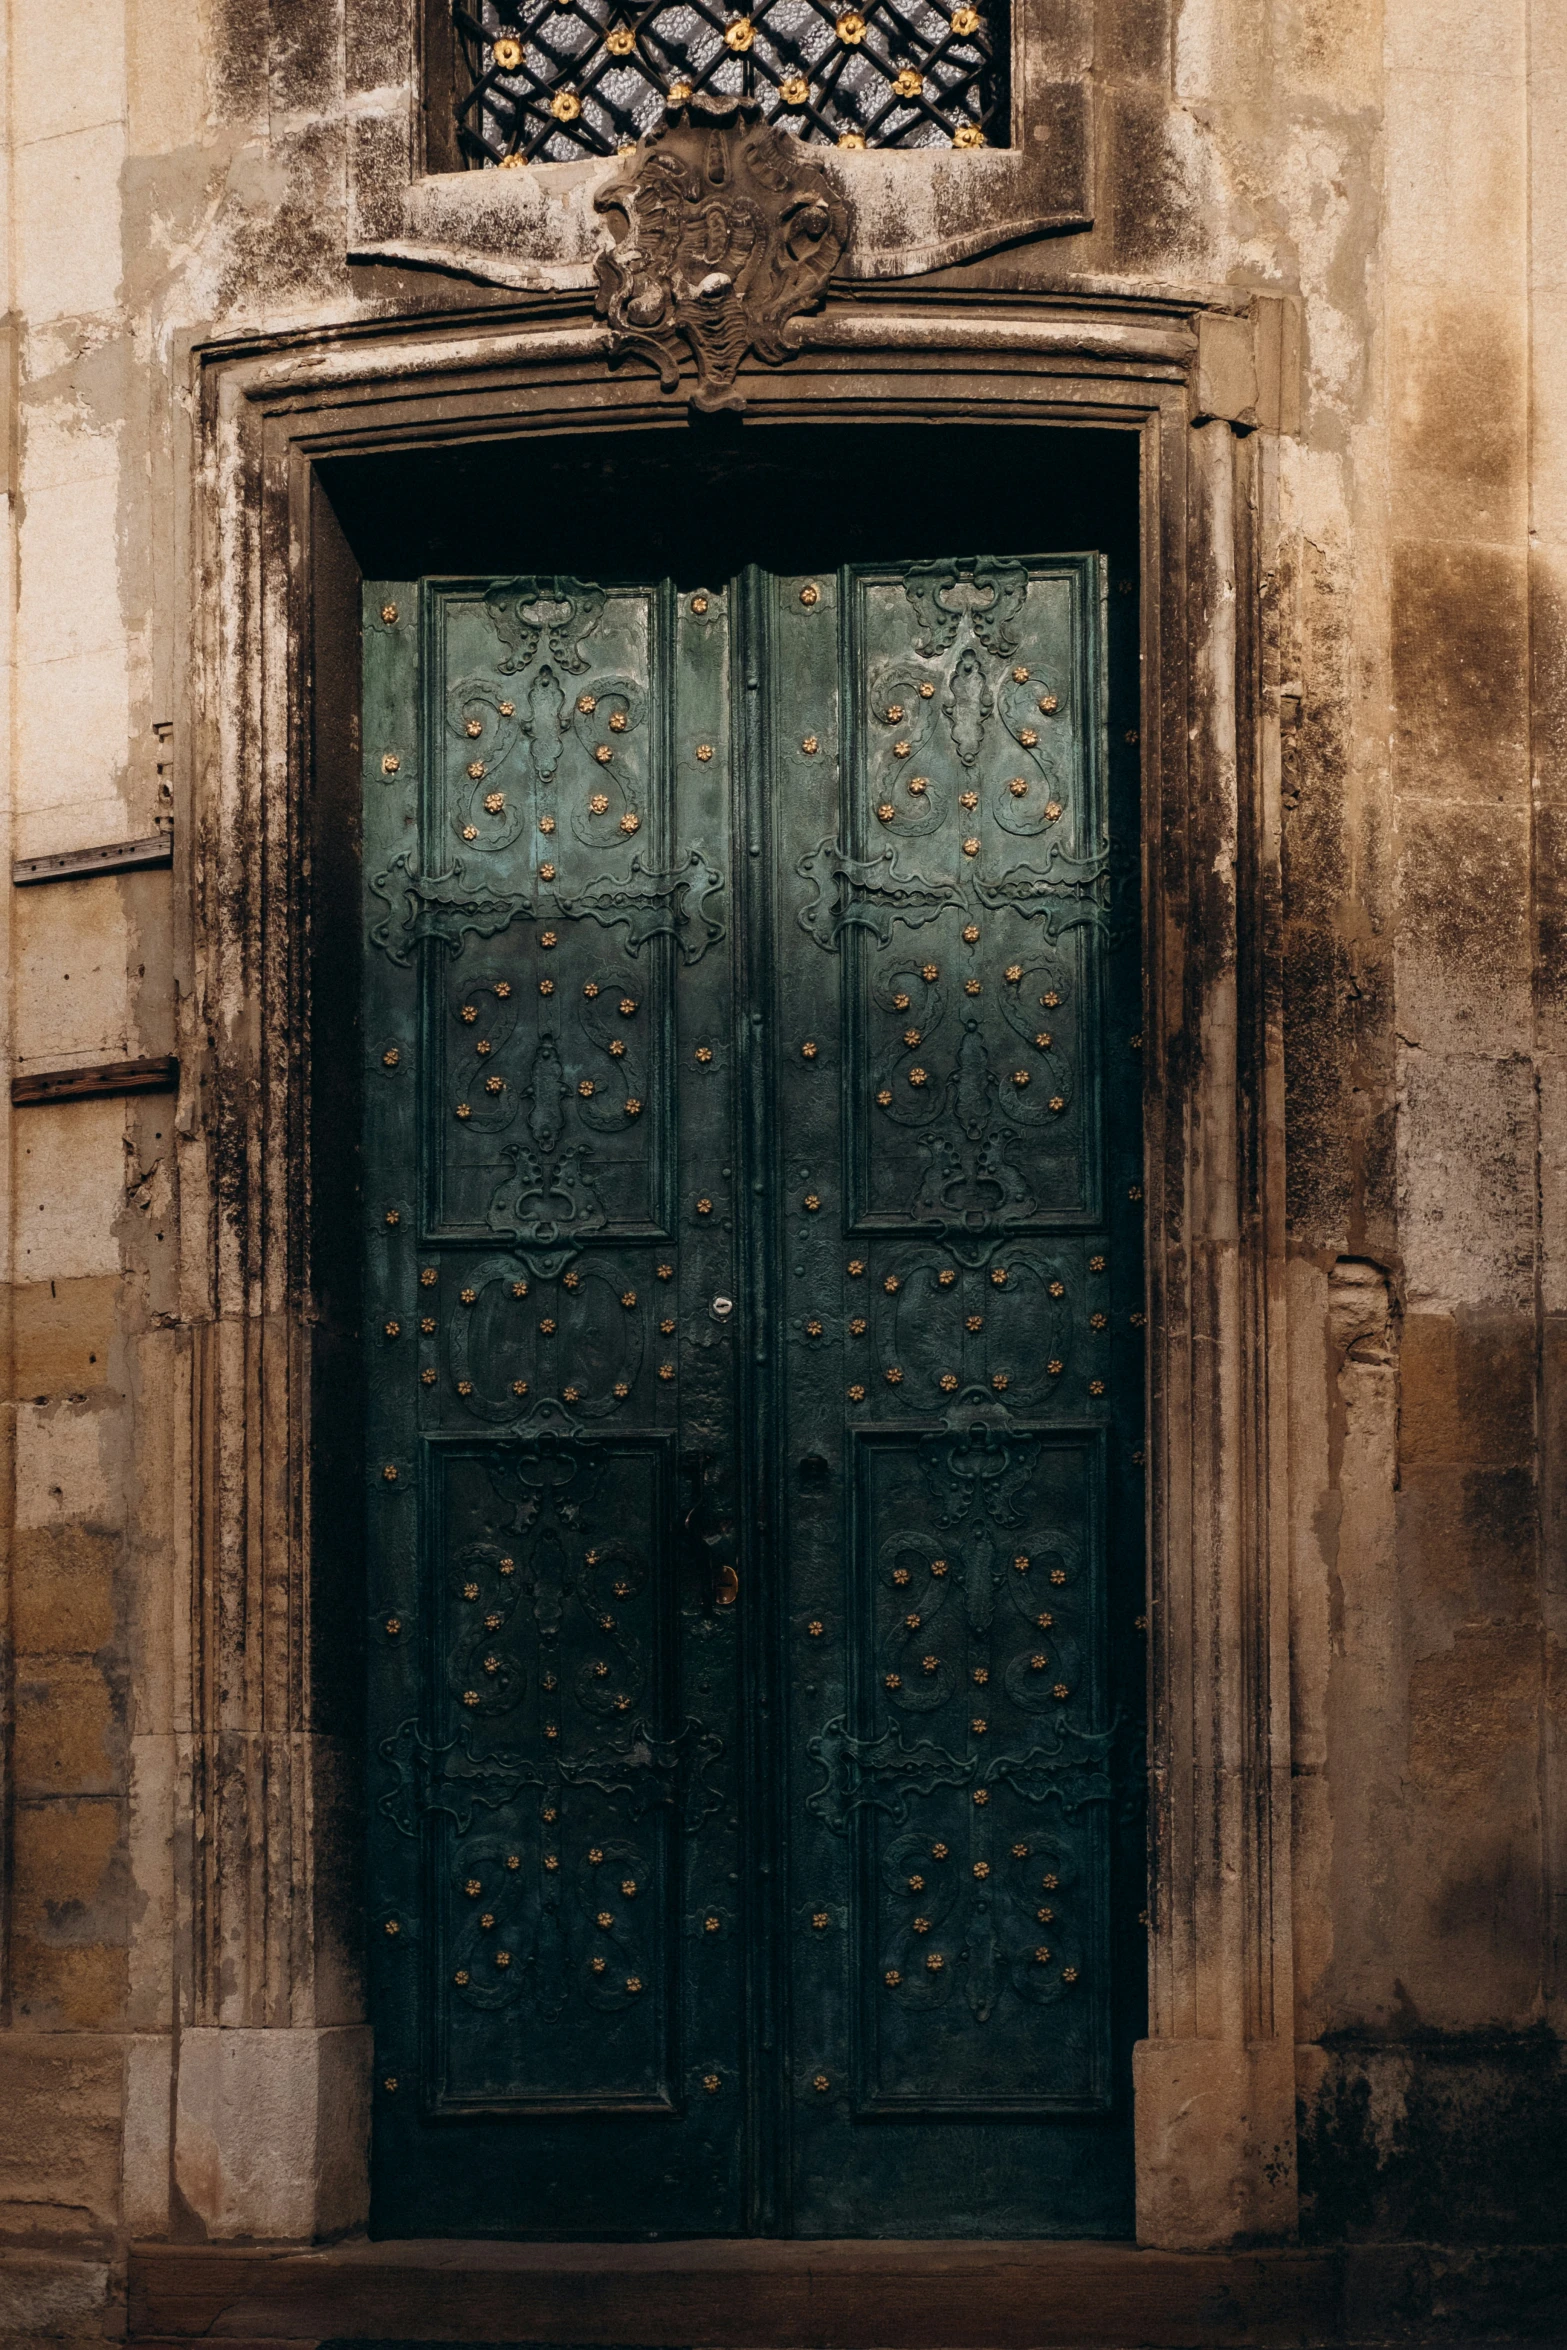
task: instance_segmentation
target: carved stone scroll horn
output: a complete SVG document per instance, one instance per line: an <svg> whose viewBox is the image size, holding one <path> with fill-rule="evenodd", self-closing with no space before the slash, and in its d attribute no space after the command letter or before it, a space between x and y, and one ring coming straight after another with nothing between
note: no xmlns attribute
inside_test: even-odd
<svg viewBox="0 0 1567 2350"><path fill-rule="evenodd" d="M697 96L666 108L666 118L633 153L622 174L594 200L608 222L612 243L597 261L597 312L611 325L613 356L636 350L653 362L665 392L678 390L683 345L696 365L691 407L703 412L744 408L735 378L748 350L774 365L791 355L783 338L786 325L818 302L849 238L849 210L823 169L800 140L770 126L755 99Z"/></svg>

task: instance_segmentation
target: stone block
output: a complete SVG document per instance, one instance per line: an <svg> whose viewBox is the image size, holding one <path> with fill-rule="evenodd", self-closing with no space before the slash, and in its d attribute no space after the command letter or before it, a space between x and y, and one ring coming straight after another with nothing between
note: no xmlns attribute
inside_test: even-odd
<svg viewBox="0 0 1567 2350"><path fill-rule="evenodd" d="M119 1250L114 1227L124 1207L126 1106L112 1098L34 1107L19 1113L15 1122L15 1213L17 1279L25 1281L119 1273Z"/></svg>
<svg viewBox="0 0 1567 2350"><path fill-rule="evenodd" d="M127 2022L136 2032L167 2034L176 2021L177 1985L175 1839L189 1816L191 1793L188 1776L182 1771L174 1737L166 1732L154 1735L138 1734L130 1740L130 1778L126 1862L135 1926L129 1952L127 1987ZM138 1690L137 1719L143 1718L142 1692Z"/></svg>
<svg viewBox="0 0 1567 2350"><path fill-rule="evenodd" d="M1422 1632L1427 1638L1448 1635L1461 1623L1478 1617L1515 1621L1539 1608L1539 1571L1536 1480L1532 1464L1497 1468L1404 1468L1398 1502L1400 1545L1408 1561L1419 1561L1419 1614Z"/></svg>
<svg viewBox="0 0 1567 2350"><path fill-rule="evenodd" d="M1202 2250L1235 2243L1288 2238L1296 2225L1295 2126L1295 2054L1292 2040L1251 2045L1233 2040L1147 2039L1134 2047L1134 2116L1137 2180L1137 2244L1169 2250Z"/></svg>
<svg viewBox="0 0 1567 2350"><path fill-rule="evenodd" d="M17 655L30 693L49 692L49 681L37 673L60 660L103 653L114 659L123 655L119 585L119 485L116 478L91 475L45 487L28 496L20 541L20 587L17 610ZM56 693L53 767L63 765L64 731ZM78 239L80 245L97 246L100 238Z"/></svg>
<svg viewBox="0 0 1567 2350"><path fill-rule="evenodd" d="M1537 808L1557 811L1567 802L1567 540L1541 540L1532 547L1529 570L1534 793ZM1542 918L1560 924L1562 890L1546 860L1553 845L1548 837L1540 840L1535 886L1547 893L1542 903Z"/></svg>
<svg viewBox="0 0 1567 2350"><path fill-rule="evenodd" d="M0 2248L0 2338L20 2345L118 2336L123 2330L123 2313L107 2262L44 2252Z"/></svg>
<svg viewBox="0 0 1567 2350"><path fill-rule="evenodd" d="M11 1952L11 1990L13 2015L26 2028L56 2030L113 2030L125 2021L128 1957L125 1947L108 1944L60 1947L31 1940L19 1930L13 1936Z"/></svg>
<svg viewBox="0 0 1567 2350"><path fill-rule="evenodd" d="M14 681L16 741L13 784L19 826L15 854L27 856L83 848L152 830L151 806L139 823L130 818L127 771L130 756L129 679L123 639L114 644L68 658L55 657L17 669ZM71 713L71 758L60 758L61 709Z"/></svg>
<svg viewBox="0 0 1567 2350"><path fill-rule="evenodd" d="M99 1409L91 1395L82 1403L64 1401L41 1406L21 1405L16 1409L16 1516L21 1527L60 1526L74 1520L104 1529L123 1508L123 1496L112 1483L107 1455L120 1428L118 1413Z"/></svg>
<svg viewBox="0 0 1567 2350"><path fill-rule="evenodd" d="M1567 2143L1567 2064L1543 2034L1527 2034L1508 2046L1460 2042L1346 2046L1321 2053L1302 2089L1302 2233L1308 2242L1377 2242L1430 2247L1426 2306L1410 2295L1407 2275L1376 2309L1350 2302L1349 2340L1474 2343L1503 2336L1549 2342L1561 2332L1562 2150ZM1466 2289L1463 2257L1451 2247L1468 2243L1489 2246L1496 2271L1490 2295ZM1532 2276L1537 2247L1556 2246L1555 2275Z"/></svg>
<svg viewBox="0 0 1567 2350"><path fill-rule="evenodd" d="M119 178L124 156L123 125L116 121L76 130L17 149L13 166L14 303L31 323L109 313L114 309L121 280Z"/></svg>
<svg viewBox="0 0 1567 2350"><path fill-rule="evenodd" d="M123 12L105 12L100 35L84 45L70 72L62 72L58 16L45 0L15 0L8 14L11 101L17 146L118 124L123 107Z"/></svg>
<svg viewBox="0 0 1567 2350"><path fill-rule="evenodd" d="M90 1655L110 1644L116 1629L115 1579L120 1555L120 1538L71 1523L18 1530L13 1557L12 1606L13 1637L18 1656Z"/></svg>
<svg viewBox="0 0 1567 2350"><path fill-rule="evenodd" d="M139 1049L132 1013L129 976L134 959L123 884L96 878L17 892L13 913L13 1007L15 1050L19 1068L56 1065L73 1060L127 1058Z"/></svg>
<svg viewBox="0 0 1567 2350"><path fill-rule="evenodd" d="M104 1670L93 1659L78 1657L18 1660L14 1704L13 1769L18 1799L58 1795L80 1796L119 1793L123 1772L123 1738L114 1691Z"/></svg>
<svg viewBox="0 0 1567 2350"><path fill-rule="evenodd" d="M1392 665L1394 777L1400 791L1485 805L1525 804L1528 787L1529 636L1527 559L1523 549L1400 539L1392 551Z"/></svg>
<svg viewBox="0 0 1567 2350"><path fill-rule="evenodd" d="M162 159L200 143L204 128L207 61L204 52L211 22L203 11L192 13L187 0L141 0L128 14L126 46L126 111L128 152L132 158L152 156Z"/></svg>
<svg viewBox="0 0 1567 2350"><path fill-rule="evenodd" d="M1385 10L1382 23L1385 64L1400 81L1409 72L1444 75L1460 87L1478 77L1518 79L1525 67L1521 11L1507 0L1483 0L1481 5L1468 5L1465 0L1395 0Z"/></svg>
<svg viewBox="0 0 1567 2350"><path fill-rule="evenodd" d="M1512 36L1502 35L1506 69L1475 76L1449 66L1429 46L1423 63L1403 65L1386 83L1386 203L1383 260L1390 279L1444 290L1464 281L1496 291L1510 285L1521 303L1527 270L1527 119L1519 11L1511 8Z"/></svg>
<svg viewBox="0 0 1567 2350"><path fill-rule="evenodd" d="M364 2026L328 2029L199 2029L181 2035L176 2100L175 2175L181 2196L213 2239L241 2237L305 2242L363 2224L367 2213L371 2038Z"/></svg>
<svg viewBox="0 0 1567 2350"><path fill-rule="evenodd" d="M1403 1474L1476 1465L1531 1470L1534 1449L1535 1336L1531 1317L1524 1314L1433 1314L1413 1312L1404 1321L1401 1357L1400 1457Z"/></svg>
<svg viewBox="0 0 1567 2350"><path fill-rule="evenodd" d="M116 1800L98 1799L19 1803L14 1817L11 1994L17 2020L35 2029L115 2028L123 2021L127 1978L127 1884L123 1853L124 1809Z"/></svg>
<svg viewBox="0 0 1567 2350"><path fill-rule="evenodd" d="M24 2212L29 2229L81 2236L86 2231L113 2227L118 2217L124 2065L120 2042L108 2035L12 2030L0 2033L0 2108L7 2125L0 2133L0 2213L8 2204Z"/></svg>
<svg viewBox="0 0 1567 2350"><path fill-rule="evenodd" d="M1526 807L1499 808L1401 796L1398 809L1399 940L1396 952L1397 1025L1407 1042L1426 1052L1525 1053L1533 1043L1532 952L1529 917L1530 817Z"/></svg>
<svg viewBox="0 0 1567 2350"><path fill-rule="evenodd" d="M1529 382L1526 316L1517 302L1472 286L1443 293L1427 287L1394 287L1388 298L1391 494L1400 535L1408 540L1521 542L1528 527L1530 497Z"/></svg>
<svg viewBox="0 0 1567 2350"><path fill-rule="evenodd" d="M111 1274L75 1279L63 1275L49 1281L17 1284L12 1292L15 1393L18 1398L42 1403L60 1396L77 1396L106 1384L119 1307L119 1284Z"/></svg>
<svg viewBox="0 0 1567 2350"><path fill-rule="evenodd" d="M1529 385L1533 424L1530 491L1533 526L1539 538L1559 546L1567 539L1567 284L1534 293L1529 316L1531 351ZM1557 205L1567 230L1567 196L1565 192Z"/></svg>
<svg viewBox="0 0 1567 2350"><path fill-rule="evenodd" d="M126 2042L126 2098L123 2170L123 2225L131 2239L165 2236L170 2226L174 2042L169 2034L136 2035Z"/></svg>
<svg viewBox="0 0 1567 2350"><path fill-rule="evenodd" d="M1413 1312L1455 1312L1464 1307L1532 1312L1536 1276L1537 1188L1537 1107L1533 1067L1526 1057L1496 1061L1476 1055L1438 1056L1411 1050L1403 1055L1403 1102L1397 1139L1401 1237L1405 1254L1406 1292Z"/></svg>

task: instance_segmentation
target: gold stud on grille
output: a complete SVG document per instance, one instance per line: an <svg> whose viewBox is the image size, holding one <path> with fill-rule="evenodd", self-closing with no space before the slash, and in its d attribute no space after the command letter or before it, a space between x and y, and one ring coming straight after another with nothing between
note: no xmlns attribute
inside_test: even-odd
<svg viewBox="0 0 1567 2350"><path fill-rule="evenodd" d="M809 86L805 77L798 75L789 75L779 85L779 93L785 105L800 106L806 102L809 92Z"/></svg>
<svg viewBox="0 0 1567 2350"><path fill-rule="evenodd" d="M895 76L892 86L895 95L905 99L920 96L923 86L922 76L912 68L905 68Z"/></svg>
<svg viewBox="0 0 1567 2350"><path fill-rule="evenodd" d="M522 64L523 49L520 41L510 36L504 36L495 40L492 46L492 59L496 67L503 72L512 73Z"/></svg>

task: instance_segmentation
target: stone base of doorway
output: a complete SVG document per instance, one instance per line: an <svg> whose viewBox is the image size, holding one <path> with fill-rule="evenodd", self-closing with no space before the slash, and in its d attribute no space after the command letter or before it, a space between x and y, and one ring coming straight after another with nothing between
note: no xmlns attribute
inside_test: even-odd
<svg viewBox="0 0 1567 2350"><path fill-rule="evenodd" d="M352 2240L321 2249L140 2244L129 2260L129 2338L138 2350L182 2350L201 2340L230 2350L376 2350L493 2345L586 2350L1073 2350L1316 2350L1316 2346L1428 2342L1456 2350L1503 2339L1567 2347L1567 2245L1496 2247L1401 2245L1172 2253L1105 2244L1031 2242L699 2241L641 2245Z"/></svg>

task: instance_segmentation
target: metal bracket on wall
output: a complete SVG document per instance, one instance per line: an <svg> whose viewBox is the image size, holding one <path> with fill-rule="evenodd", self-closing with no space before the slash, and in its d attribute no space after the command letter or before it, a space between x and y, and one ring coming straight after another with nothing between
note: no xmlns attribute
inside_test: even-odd
<svg viewBox="0 0 1567 2350"><path fill-rule="evenodd" d="M156 1056L70 1068L32 1071L11 1079L11 1102L16 1107L151 1091L177 1090L179 1070L176 1056Z"/></svg>
<svg viewBox="0 0 1567 2350"><path fill-rule="evenodd" d="M19 887L138 870L171 867L173 855L172 819L151 836L55 854L13 860L12 885Z"/></svg>

